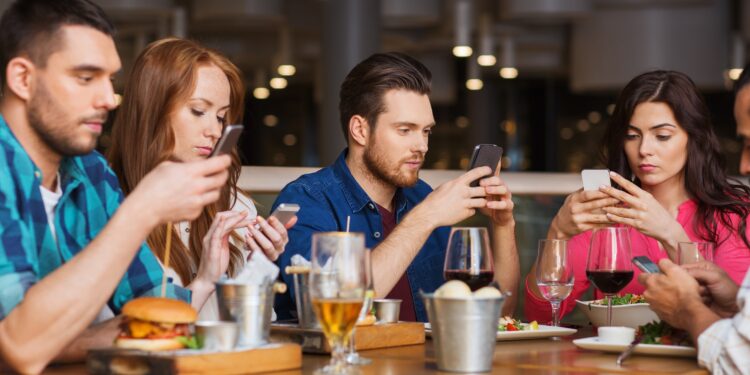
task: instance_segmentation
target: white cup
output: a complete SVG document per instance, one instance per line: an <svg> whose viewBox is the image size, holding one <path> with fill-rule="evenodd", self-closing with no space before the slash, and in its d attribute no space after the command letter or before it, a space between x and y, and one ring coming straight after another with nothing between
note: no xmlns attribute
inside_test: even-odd
<svg viewBox="0 0 750 375"><path fill-rule="evenodd" d="M616 344L630 344L635 338L635 329L630 327L608 326L603 327L598 327L598 340L603 343Z"/></svg>

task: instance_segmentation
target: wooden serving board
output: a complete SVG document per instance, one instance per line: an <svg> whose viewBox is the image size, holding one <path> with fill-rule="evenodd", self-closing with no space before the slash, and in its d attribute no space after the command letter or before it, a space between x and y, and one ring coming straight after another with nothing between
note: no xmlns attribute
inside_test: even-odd
<svg viewBox="0 0 750 375"><path fill-rule="evenodd" d="M302 358L301 349L299 345L292 343L274 343L263 347L250 349L225 352L205 352L198 350L184 350L169 352L150 352L115 348L109 349L99 349L89 351L87 359L87 370L93 374L239 374L264 373L273 371L288 370L301 368Z"/></svg>
<svg viewBox="0 0 750 375"><path fill-rule="evenodd" d="M408 345L424 344L425 340L424 324L420 322L400 322L396 323L378 323L368 326L357 326L355 332L355 346L358 351ZM303 353L330 353L331 349L325 336L321 329L309 329L301 328L294 324L272 323L271 328L272 341L283 342L293 342L301 345Z"/></svg>

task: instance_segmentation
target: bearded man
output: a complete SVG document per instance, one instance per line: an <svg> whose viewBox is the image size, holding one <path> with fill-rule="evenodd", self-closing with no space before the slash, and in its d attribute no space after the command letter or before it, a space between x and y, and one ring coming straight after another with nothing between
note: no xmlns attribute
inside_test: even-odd
<svg viewBox="0 0 750 375"><path fill-rule="evenodd" d="M282 203L296 203L300 205L297 224L289 231L289 241L285 253L277 260L282 268L289 265L294 253L310 259L312 234L316 232L345 231L349 220L349 231L364 233L366 245L371 251L375 298L394 298L402 300L400 317L401 321L427 321L427 315L418 291L432 292L444 282L443 267L450 226L472 216L478 209L490 218L496 280L504 291L516 291L519 277L519 264L515 241L512 195L499 176L486 167L473 169L434 190L418 176L428 150L428 140L435 123L429 99L431 74L423 64L402 53L379 53L371 56L353 68L342 83L339 107L342 127L348 146L333 164L314 173L304 175L283 188L272 208ZM278 296L275 308L281 319L294 317L293 289L286 294ZM503 314L510 314L515 308L515 299L510 297L503 306ZM285 282L292 287L291 275L283 275ZM481 180L478 187L469 186L474 180Z"/></svg>

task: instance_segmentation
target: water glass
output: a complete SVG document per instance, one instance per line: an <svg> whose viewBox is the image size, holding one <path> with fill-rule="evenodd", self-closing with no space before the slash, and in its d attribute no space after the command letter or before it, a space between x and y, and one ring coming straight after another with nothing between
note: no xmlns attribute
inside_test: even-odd
<svg viewBox="0 0 750 375"><path fill-rule="evenodd" d="M695 263L705 260L709 262L713 262L714 254L714 244L711 242L679 242L678 247L678 264L681 265Z"/></svg>
<svg viewBox="0 0 750 375"><path fill-rule="evenodd" d="M538 241L538 254L536 262L536 275L537 285L543 297L550 302L552 310L553 322L554 327L559 325L559 310L561 302L569 296L573 288L574 282L574 275L571 256L567 244L567 240L558 240L554 239L550 240L543 239Z"/></svg>

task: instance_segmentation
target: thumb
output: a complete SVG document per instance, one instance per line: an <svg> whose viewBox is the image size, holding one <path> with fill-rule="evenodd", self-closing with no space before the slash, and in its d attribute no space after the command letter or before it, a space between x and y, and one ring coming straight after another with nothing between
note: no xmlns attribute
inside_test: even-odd
<svg viewBox="0 0 750 375"><path fill-rule="evenodd" d="M658 265L661 270L665 275L669 275L679 270L679 266L677 265L667 258L664 258L659 261Z"/></svg>

